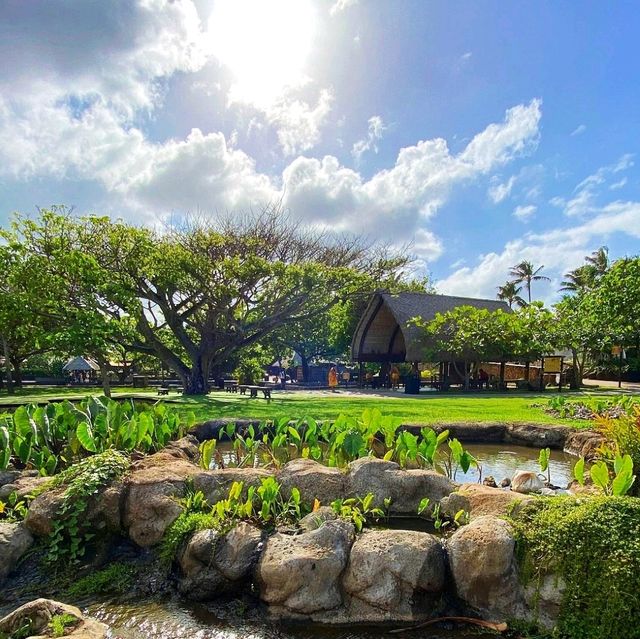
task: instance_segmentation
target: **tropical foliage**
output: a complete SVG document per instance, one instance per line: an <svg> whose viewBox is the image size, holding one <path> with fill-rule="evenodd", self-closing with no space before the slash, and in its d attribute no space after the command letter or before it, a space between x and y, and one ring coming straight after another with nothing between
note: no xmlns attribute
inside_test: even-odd
<svg viewBox="0 0 640 639"><path fill-rule="evenodd" d="M81 402L73 403L67 401L40 406L33 404L19 407L14 413L0 418L0 471L11 465L17 468L35 469L44 475L51 475L86 456L112 449L128 452L152 452L163 447L173 438L179 437L194 421L193 415L185 421L163 404L147 405L137 404L133 401L116 401L103 397L89 397Z"/></svg>

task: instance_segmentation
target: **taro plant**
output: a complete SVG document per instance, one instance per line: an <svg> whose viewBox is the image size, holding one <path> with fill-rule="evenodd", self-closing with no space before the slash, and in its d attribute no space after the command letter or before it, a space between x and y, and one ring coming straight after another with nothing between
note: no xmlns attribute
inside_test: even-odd
<svg viewBox="0 0 640 639"><path fill-rule="evenodd" d="M550 466L549 464L551 453L550 448L546 447L548 448L541 449L539 453L538 463L542 473L547 473L547 483L551 484Z"/></svg>
<svg viewBox="0 0 640 639"><path fill-rule="evenodd" d="M26 516L30 499L29 496L20 498L17 492L15 492L10 493L5 501L0 500L0 521L15 522L23 521Z"/></svg>
<svg viewBox="0 0 640 639"><path fill-rule="evenodd" d="M424 515L428 518L433 521L434 527L437 532L445 532L447 528L451 529L459 527L469 522L469 515L463 508L456 512L453 517L443 513L440 503L435 503L430 509L431 501L428 497L424 497L420 502L418 506L417 513L419 516Z"/></svg>
<svg viewBox="0 0 640 639"><path fill-rule="evenodd" d="M606 495L619 497L627 495L634 484L636 477L633 473L633 461L630 455L616 455L613 465L613 475L610 471L609 465L604 460L599 460L592 465L589 472L592 482ZM574 477L581 485L585 485L585 463L582 457L574 466Z"/></svg>
<svg viewBox="0 0 640 639"><path fill-rule="evenodd" d="M334 500L330 505L332 509L339 517L352 523L358 532L361 532L364 526L378 521L382 519L386 516L385 509L373 506L374 496L372 493L368 493L364 498L359 497ZM391 501L384 500L386 509Z"/></svg>
<svg viewBox="0 0 640 639"><path fill-rule="evenodd" d="M183 423L176 413L170 411L162 404L140 407L132 401L117 401L102 397L90 397L76 404L66 401L39 406L33 405L21 406L11 415L4 415L0 422L0 470L6 469L11 464L18 468L34 468L44 475L49 475L89 455L113 449L129 452L133 451L148 452L158 450L167 444L170 439L182 436L184 428L193 424L195 417L191 413Z"/></svg>

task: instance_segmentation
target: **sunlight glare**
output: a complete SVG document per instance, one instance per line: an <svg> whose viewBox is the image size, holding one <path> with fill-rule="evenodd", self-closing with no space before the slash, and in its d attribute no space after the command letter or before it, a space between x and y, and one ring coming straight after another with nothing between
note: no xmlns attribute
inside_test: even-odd
<svg viewBox="0 0 640 639"><path fill-rule="evenodd" d="M248 102L262 108L268 108L282 93L286 87L295 87L304 84L305 78L303 71L310 48L315 29L315 12L309 0L217 0L209 20L208 30L214 55L229 68L235 80L229 97L231 101Z"/></svg>

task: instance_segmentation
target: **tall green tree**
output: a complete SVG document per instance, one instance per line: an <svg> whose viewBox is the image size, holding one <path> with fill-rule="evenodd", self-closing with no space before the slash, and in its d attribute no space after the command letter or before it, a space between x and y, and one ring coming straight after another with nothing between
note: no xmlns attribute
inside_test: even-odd
<svg viewBox="0 0 640 639"><path fill-rule="evenodd" d="M17 219L11 237L39 260L41 268L49 271L62 305L73 324L66 338L90 345L94 355L110 343L121 343L138 352L155 355L181 378L186 394L207 393L209 374L215 374L237 351L259 342L286 324L312 319L369 288L371 280L383 280L402 270L409 260L352 237L342 237L305 230L285 219L278 209L268 208L258 215L189 224L160 232L101 217L75 219L65 210L43 211L39 220Z"/></svg>
<svg viewBox="0 0 640 639"><path fill-rule="evenodd" d="M604 246L596 250L589 256L585 257L585 264L572 270L565 274L566 279L562 282L561 291L578 292L584 292L596 288L602 276L607 272L609 265L608 248Z"/></svg>

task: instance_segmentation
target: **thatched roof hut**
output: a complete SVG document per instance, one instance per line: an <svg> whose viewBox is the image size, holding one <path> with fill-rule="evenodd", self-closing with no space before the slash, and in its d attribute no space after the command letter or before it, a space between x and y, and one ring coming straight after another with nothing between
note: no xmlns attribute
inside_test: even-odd
<svg viewBox="0 0 640 639"><path fill-rule="evenodd" d="M426 321L432 321L437 313L445 313L459 306L470 306L491 311L501 310L510 312L508 305L503 301L459 297L424 293L402 293L398 294L378 293L373 296L359 322L353 337L351 348L352 359L361 362L410 362L422 360L421 329L407 324L412 318L419 317Z"/></svg>
<svg viewBox="0 0 640 639"><path fill-rule="evenodd" d="M68 372L84 372L99 371L99 366L92 360L81 356L77 356L69 361L63 367L63 371Z"/></svg>

